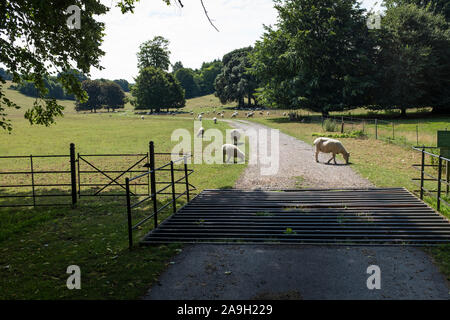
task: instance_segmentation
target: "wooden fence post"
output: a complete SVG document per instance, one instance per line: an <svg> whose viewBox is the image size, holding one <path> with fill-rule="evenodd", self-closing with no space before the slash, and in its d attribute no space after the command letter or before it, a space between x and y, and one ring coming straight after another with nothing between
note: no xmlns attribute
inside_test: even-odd
<svg viewBox="0 0 450 320"><path fill-rule="evenodd" d="M378 135L377 124L378 122L376 118L375 121L375 138L378 139Z"/></svg>

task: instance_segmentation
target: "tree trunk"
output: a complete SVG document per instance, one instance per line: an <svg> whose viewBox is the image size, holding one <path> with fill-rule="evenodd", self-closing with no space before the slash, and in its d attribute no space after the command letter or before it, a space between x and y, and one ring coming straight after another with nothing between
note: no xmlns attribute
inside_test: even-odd
<svg viewBox="0 0 450 320"><path fill-rule="evenodd" d="M406 117L406 108L401 108L401 115L402 117Z"/></svg>
<svg viewBox="0 0 450 320"><path fill-rule="evenodd" d="M252 105L251 102L251 95L248 95L248 105L251 106Z"/></svg>
<svg viewBox="0 0 450 320"><path fill-rule="evenodd" d="M328 116L329 114L329 112L327 111L322 111L322 116Z"/></svg>

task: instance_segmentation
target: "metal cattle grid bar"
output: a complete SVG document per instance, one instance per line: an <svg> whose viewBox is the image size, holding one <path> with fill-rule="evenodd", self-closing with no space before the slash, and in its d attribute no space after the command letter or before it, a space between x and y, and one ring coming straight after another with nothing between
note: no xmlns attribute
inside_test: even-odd
<svg viewBox="0 0 450 320"><path fill-rule="evenodd" d="M366 245L431 245L450 243L450 222L405 189L401 188L385 188L381 189L307 190L265 191L225 190L205 190L183 208L152 231L140 243L144 245L159 243L284 243Z"/></svg>

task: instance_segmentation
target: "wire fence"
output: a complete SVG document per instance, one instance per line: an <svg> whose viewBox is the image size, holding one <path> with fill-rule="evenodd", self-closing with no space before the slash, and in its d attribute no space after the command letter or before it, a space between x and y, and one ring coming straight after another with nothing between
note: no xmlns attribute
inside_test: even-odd
<svg viewBox="0 0 450 320"><path fill-rule="evenodd" d="M337 133L350 136L365 136L379 140L385 141L399 145L408 147L426 145L424 146L434 145L436 142L436 132L439 130L446 130L450 129L450 122L446 125L430 130L425 128L431 123L418 120L407 120L407 121L375 119L347 116L316 116L311 115L305 116L295 112L289 114L290 121L297 121L305 123L313 123L320 124L324 131Z"/></svg>

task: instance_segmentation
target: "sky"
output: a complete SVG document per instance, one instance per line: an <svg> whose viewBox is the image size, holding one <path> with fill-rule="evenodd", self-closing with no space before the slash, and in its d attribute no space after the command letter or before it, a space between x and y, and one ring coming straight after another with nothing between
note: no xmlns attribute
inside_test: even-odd
<svg viewBox="0 0 450 320"><path fill-rule="evenodd" d="M195 69L200 68L202 63L216 59L222 59L223 55L235 49L252 45L260 38L264 31L263 25L272 25L276 23L277 13L273 6L273 0L207 0L203 1L213 22L220 32L218 32L209 24L199 0L182 0L183 8L178 5L167 6L162 0L142 0L136 4L134 13L122 14L119 9L114 7L105 15L101 16L99 20L105 23L105 37L101 47L106 53L101 59L102 70L91 68L91 78L122 79L133 82L138 73L136 55L140 44L157 36L162 36L170 41L169 49L171 53L170 58L172 64L178 61L182 62L183 66ZM376 0L363 0L362 7L369 9L374 6ZM105 0L104 4L110 7L114 5L117 1Z"/></svg>

